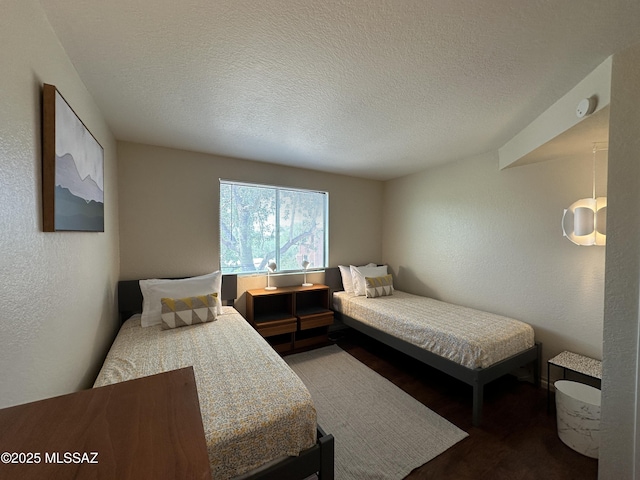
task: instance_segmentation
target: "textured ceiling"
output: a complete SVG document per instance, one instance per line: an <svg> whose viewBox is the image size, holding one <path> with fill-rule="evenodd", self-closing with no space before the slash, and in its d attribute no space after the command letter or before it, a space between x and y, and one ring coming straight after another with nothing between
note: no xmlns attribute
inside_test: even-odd
<svg viewBox="0 0 640 480"><path fill-rule="evenodd" d="M436 164L498 149L612 54L640 41L640 2L636 0L302 0L56 0L40 0L54 30L105 117L117 139L315 169L383 180L415 172Z"/></svg>

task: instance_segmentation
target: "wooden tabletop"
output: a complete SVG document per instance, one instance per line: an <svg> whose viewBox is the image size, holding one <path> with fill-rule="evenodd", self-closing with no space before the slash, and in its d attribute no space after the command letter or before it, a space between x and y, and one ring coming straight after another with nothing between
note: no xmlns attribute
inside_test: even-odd
<svg viewBox="0 0 640 480"><path fill-rule="evenodd" d="M255 297L258 296L266 295L265 296L277 294L281 294L298 293L309 291L325 290L328 289L328 286L321 284L313 284L310 286L306 286L298 285L278 287L273 290L266 290L265 288L253 289L246 291Z"/></svg>
<svg viewBox="0 0 640 480"><path fill-rule="evenodd" d="M7 408L0 410L0 479L41 479L45 478L66 479L210 479L211 475L193 369L189 367L160 374Z"/></svg>

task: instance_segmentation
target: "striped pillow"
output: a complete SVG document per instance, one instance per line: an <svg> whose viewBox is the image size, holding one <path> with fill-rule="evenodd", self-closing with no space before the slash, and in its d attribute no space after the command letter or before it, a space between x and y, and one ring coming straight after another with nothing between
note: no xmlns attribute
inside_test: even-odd
<svg viewBox="0 0 640 480"><path fill-rule="evenodd" d="M172 329L185 326L211 322L216 319L217 311L217 292L212 294L181 298L177 299L171 298L161 298L161 304L162 308L161 312L162 330Z"/></svg>
<svg viewBox="0 0 640 480"><path fill-rule="evenodd" d="M388 274L384 276L374 277L365 277L366 289L366 298L372 298L384 296L388 296L392 295L394 290L393 286L392 275Z"/></svg>

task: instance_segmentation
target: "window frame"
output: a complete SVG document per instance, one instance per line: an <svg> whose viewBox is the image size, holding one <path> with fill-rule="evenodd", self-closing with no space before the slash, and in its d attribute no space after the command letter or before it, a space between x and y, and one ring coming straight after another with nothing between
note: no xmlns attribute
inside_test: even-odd
<svg viewBox="0 0 640 480"><path fill-rule="evenodd" d="M273 274L279 275L286 274L297 274L305 272L301 265L299 268L282 270L280 266L280 207L279 198L282 191L309 193L314 193L323 195L323 218L324 222L323 243L323 266L316 266L308 268L306 272L314 272L323 271L328 268L329 256L329 192L322 190L279 185L275 185L219 178L218 191L218 208L219 220L218 224L219 236L218 249L219 247L219 260L220 268L224 273L222 253L222 230L221 226L222 222L221 196L222 184L241 187L274 189L276 191L275 212L275 229L276 233L275 246L276 256L275 260L277 267ZM268 269L263 270L224 272L241 276L262 275L266 273Z"/></svg>

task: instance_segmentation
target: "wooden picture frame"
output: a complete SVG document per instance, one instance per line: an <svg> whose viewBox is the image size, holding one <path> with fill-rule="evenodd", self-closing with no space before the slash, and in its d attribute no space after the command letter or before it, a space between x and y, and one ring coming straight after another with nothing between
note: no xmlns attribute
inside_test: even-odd
<svg viewBox="0 0 640 480"><path fill-rule="evenodd" d="M104 232L104 151L102 147L62 96L54 85L43 84L42 174L43 212L43 228L44 232L75 231Z"/></svg>

